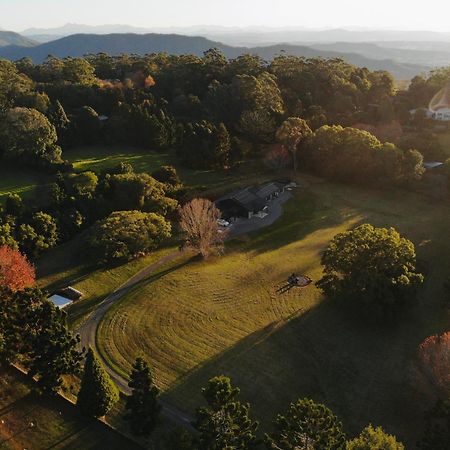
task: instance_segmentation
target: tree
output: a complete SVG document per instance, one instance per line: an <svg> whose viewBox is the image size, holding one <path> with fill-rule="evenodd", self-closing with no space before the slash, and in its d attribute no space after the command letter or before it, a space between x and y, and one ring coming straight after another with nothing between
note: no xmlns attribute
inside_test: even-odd
<svg viewBox="0 0 450 450"><path fill-rule="evenodd" d="M411 302L414 298L417 287L423 282L424 277L416 271L416 257L414 244L402 236L393 228L376 228L369 224L364 224L350 231L338 234L331 242L322 257L321 261L324 268L324 277L316 284L331 298L341 298L370 310L370 313L381 314L392 314L397 312L399 306Z"/></svg>
<svg viewBox="0 0 450 450"><path fill-rule="evenodd" d="M6 287L14 291L20 290L32 286L35 282L35 271L34 266L30 264L26 257L19 252L5 245L0 247L0 287Z"/></svg>
<svg viewBox="0 0 450 450"><path fill-rule="evenodd" d="M20 225L17 234L20 247L23 252L33 257L37 257L43 251L53 247L57 244L59 238L56 220L50 215L41 211L35 213L32 217L31 223Z"/></svg>
<svg viewBox="0 0 450 450"><path fill-rule="evenodd" d="M14 160L22 160L28 164L35 164L44 162L49 163L61 163L61 149L56 145L57 137L55 128L43 114L33 109L16 107L7 112L4 120L0 121L0 148L3 152L3 156L7 159Z"/></svg>
<svg viewBox="0 0 450 450"><path fill-rule="evenodd" d="M83 377L82 377L80 390L77 399L77 405L84 414L90 417L101 417L107 414L119 399L119 391L117 387L106 372L91 348L89 348L86 358Z"/></svg>
<svg viewBox="0 0 450 450"><path fill-rule="evenodd" d="M152 172L151 176L158 181L172 187L176 187L181 185L181 181L177 173L176 169L172 166L163 166L153 172Z"/></svg>
<svg viewBox="0 0 450 450"><path fill-rule="evenodd" d="M276 134L277 140L281 143L286 146L286 147L292 155L294 171L297 171L297 154L299 147L306 138L312 134L312 132L305 120L295 117L289 117L279 128Z"/></svg>
<svg viewBox="0 0 450 450"><path fill-rule="evenodd" d="M264 163L271 169L277 171L281 170L287 167L291 162L291 157L289 153L286 149L284 145L280 144L274 144L268 150L264 157Z"/></svg>
<svg viewBox="0 0 450 450"><path fill-rule="evenodd" d="M268 111L262 110L247 110L242 113L239 124L239 127L242 132L247 135L250 140L255 143L264 142L264 143L273 141L273 137L275 132L276 126L275 120Z"/></svg>
<svg viewBox="0 0 450 450"><path fill-rule="evenodd" d="M278 415L275 424L275 431L270 435L266 435L266 445L269 450L343 450L345 447L345 435L343 431L341 423L329 408L322 404L315 403L312 399L300 399L295 403L291 403L284 415Z"/></svg>
<svg viewBox="0 0 450 450"><path fill-rule="evenodd" d="M419 368L422 380L433 392L439 398L445 400L450 399L450 332L446 332L441 335L434 335L427 338L419 347L418 358L419 356Z"/></svg>
<svg viewBox="0 0 450 450"><path fill-rule="evenodd" d="M159 393L158 388L154 385L149 365L146 361L141 358L137 358L133 366L128 385L132 390L131 396L127 398L126 408L128 411L126 418L130 423L133 433L140 435L149 435L156 425L161 408L157 400Z"/></svg>
<svg viewBox="0 0 450 450"><path fill-rule="evenodd" d="M96 223L92 228L88 242L92 254L96 259L106 262L125 260L130 260L157 248L160 243L171 236L171 225L160 215L153 213L146 213L138 211L115 211L106 218Z"/></svg>
<svg viewBox="0 0 450 450"><path fill-rule="evenodd" d="M207 387L202 389L203 396L206 401L208 406L197 410L195 426L199 432L198 445L200 450L214 450L235 449L244 450L256 448L257 442L255 433L258 427L258 423L253 421L250 417L250 406L247 404L243 404L236 399L240 391L238 388L232 387L230 379L223 376L210 379Z"/></svg>
<svg viewBox="0 0 450 450"><path fill-rule="evenodd" d="M20 73L19 73L13 62L2 59L0 61L0 110L11 106L18 96L31 91L32 85L32 81L26 76Z"/></svg>
<svg viewBox="0 0 450 450"><path fill-rule="evenodd" d="M448 450L450 447L450 400L439 400L433 409L432 409L426 413L425 422L425 431L424 436L418 444L418 448L422 450Z"/></svg>
<svg viewBox="0 0 450 450"><path fill-rule="evenodd" d="M381 427L374 428L371 424L363 430L359 436L354 439L347 442L346 446L346 450L404 450L404 445L396 440L395 436L385 433Z"/></svg>
<svg viewBox="0 0 450 450"><path fill-rule="evenodd" d="M82 355L77 348L80 342L80 336L75 337L68 331L65 313L46 299L41 301L39 308L35 308L30 315L31 322L33 325L33 332L31 338L31 350L28 354L29 362L26 364L29 370L28 375L31 377L37 377L38 385L43 392L54 393L59 389L62 383L62 375L71 375L78 374L80 362L82 358Z"/></svg>
<svg viewBox="0 0 450 450"><path fill-rule="evenodd" d="M185 235L185 242L186 246L199 252L206 259L211 253L219 251L222 249L224 238L224 233L220 233L218 222L221 216L220 210L210 201L206 199L196 198L179 209L180 221L180 225Z"/></svg>

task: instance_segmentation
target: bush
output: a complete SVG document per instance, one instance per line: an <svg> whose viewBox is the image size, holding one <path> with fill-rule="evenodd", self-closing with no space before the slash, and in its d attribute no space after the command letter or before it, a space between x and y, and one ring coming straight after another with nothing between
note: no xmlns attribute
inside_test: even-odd
<svg viewBox="0 0 450 450"><path fill-rule="evenodd" d="M118 211L112 213L106 218L96 223L92 228L88 242L93 257L99 261L106 262L125 260L130 260L157 248L160 243L171 236L171 225L161 216L154 213L145 213L138 211Z"/></svg>

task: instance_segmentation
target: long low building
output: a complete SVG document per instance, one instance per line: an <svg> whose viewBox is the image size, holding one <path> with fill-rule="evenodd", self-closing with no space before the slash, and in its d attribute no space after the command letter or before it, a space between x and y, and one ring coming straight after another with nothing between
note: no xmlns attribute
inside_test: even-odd
<svg viewBox="0 0 450 450"><path fill-rule="evenodd" d="M260 186L251 186L231 193L218 199L216 205L222 213L222 217L227 220L232 220L238 218L250 218L262 211L267 210L269 201L274 198L278 197L284 190L287 184L278 182L271 182Z"/></svg>

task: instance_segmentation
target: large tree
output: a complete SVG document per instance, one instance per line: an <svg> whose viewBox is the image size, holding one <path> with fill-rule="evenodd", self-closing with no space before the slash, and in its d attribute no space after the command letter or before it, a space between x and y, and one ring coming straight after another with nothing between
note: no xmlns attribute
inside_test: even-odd
<svg viewBox="0 0 450 450"><path fill-rule="evenodd" d="M297 117L291 117L282 123L276 133L277 140L285 146L292 155L294 172L297 170L297 153L303 141L313 133L305 120Z"/></svg>
<svg viewBox="0 0 450 450"><path fill-rule="evenodd" d="M221 216L221 213L215 205L207 199L197 198L186 204L179 209L180 219L180 225L185 235L185 242L186 246L197 251L206 259L209 255L222 249L224 238L224 233L219 229L218 220Z"/></svg>
<svg viewBox="0 0 450 450"><path fill-rule="evenodd" d="M386 314L396 312L399 306L412 301L417 288L422 283L424 278L416 269L416 257L414 243L403 237L393 228L376 228L369 224L363 224L352 230L337 235L331 242L322 257L322 264L324 268L324 276L317 284L329 297L345 299L354 303L373 313Z"/></svg>
<svg viewBox="0 0 450 450"><path fill-rule="evenodd" d="M395 436L385 433L381 427L374 428L371 424L363 430L359 436L347 442L346 446L346 450L404 450L404 445L400 442L398 442Z"/></svg>
<svg viewBox="0 0 450 450"><path fill-rule="evenodd" d="M12 290L21 290L34 284L35 280L35 271L34 266L30 264L26 257L16 250L15 250L5 245L0 247L0 287L6 287Z"/></svg>
<svg viewBox="0 0 450 450"><path fill-rule="evenodd" d="M157 399L159 392L158 388L154 385L150 368L147 362L142 358L137 358L134 364L130 377L130 381L128 384L132 391L131 395L127 399L126 408L128 411L126 418L130 423L131 428L133 432L138 435L149 435L156 426L161 408Z"/></svg>
<svg viewBox="0 0 450 450"><path fill-rule="evenodd" d="M57 137L55 128L43 114L33 109L16 107L8 111L3 120L0 120L0 149L3 153L4 158L12 160L21 160L28 164L47 163L61 163L61 149L56 145Z"/></svg>
<svg viewBox="0 0 450 450"><path fill-rule="evenodd" d="M247 450L256 448L257 442L255 433L259 424L250 418L250 406L247 404L243 404L236 399L240 390L232 386L229 378L221 376L209 380L207 387L202 389L202 394L208 405L197 410L195 425L199 433L198 440L198 448L201 450L217 450L232 449Z"/></svg>
<svg viewBox="0 0 450 450"><path fill-rule="evenodd" d="M153 213L146 213L138 211L115 211L106 218L96 223L92 228L88 242L93 257L98 260L107 262L125 260L130 260L157 248L163 241L171 236L171 224L161 216Z"/></svg>
<svg viewBox="0 0 450 450"><path fill-rule="evenodd" d="M296 402L291 404L285 413L278 416L275 422L275 429L273 433L266 436L266 445L269 450L343 450L345 447L345 436L341 423L331 410L324 405L316 403L310 399L300 399Z"/></svg>
<svg viewBox="0 0 450 450"><path fill-rule="evenodd" d="M83 376L81 381L81 385L77 400L77 405L83 413L90 417L101 417L107 414L119 399L119 390L105 370L97 357L90 347L86 356Z"/></svg>

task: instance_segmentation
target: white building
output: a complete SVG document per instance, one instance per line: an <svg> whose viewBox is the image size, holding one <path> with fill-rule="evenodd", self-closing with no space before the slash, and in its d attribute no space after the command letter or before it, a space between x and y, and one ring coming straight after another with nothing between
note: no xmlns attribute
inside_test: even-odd
<svg viewBox="0 0 450 450"><path fill-rule="evenodd" d="M434 120L443 121L450 121L450 82L436 94L430 102L428 110L430 115Z"/></svg>

